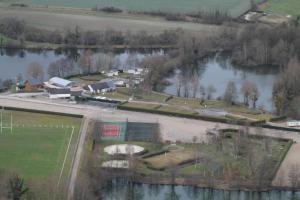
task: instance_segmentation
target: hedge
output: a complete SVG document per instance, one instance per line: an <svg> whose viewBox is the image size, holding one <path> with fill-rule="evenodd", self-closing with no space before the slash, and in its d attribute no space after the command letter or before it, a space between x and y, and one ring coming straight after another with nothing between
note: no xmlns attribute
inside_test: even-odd
<svg viewBox="0 0 300 200"><path fill-rule="evenodd" d="M253 126L260 125L265 123L265 120L255 121L251 122L243 120L235 120L233 121L229 119L224 117L210 116L206 115L190 114L184 113L172 112L160 110L133 107L127 106L123 104L124 105L118 105L117 108L121 110L135 111L138 112L144 112L156 114L166 115L170 116L187 118L192 119L196 119L200 120L216 122L221 123L228 123L240 125L249 125Z"/></svg>
<svg viewBox="0 0 300 200"><path fill-rule="evenodd" d="M285 116L277 116L279 117L275 117L269 118L271 119L268 121L273 122L284 120L288 118Z"/></svg>
<svg viewBox="0 0 300 200"><path fill-rule="evenodd" d="M85 116L81 115L74 114L64 113L59 112L47 111L40 110L28 109L22 108L10 107L2 107L7 110L17 111L30 112L44 114L57 115L71 117L79 118L83 118Z"/></svg>
<svg viewBox="0 0 300 200"><path fill-rule="evenodd" d="M293 132L300 132L300 129L290 128L284 127L274 126L267 124L262 125L263 128L273 129L278 130L288 131Z"/></svg>

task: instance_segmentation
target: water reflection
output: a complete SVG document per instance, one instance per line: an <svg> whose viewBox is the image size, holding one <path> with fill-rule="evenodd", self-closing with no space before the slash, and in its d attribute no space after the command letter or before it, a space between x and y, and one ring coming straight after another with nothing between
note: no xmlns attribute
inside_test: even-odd
<svg viewBox="0 0 300 200"><path fill-rule="evenodd" d="M256 84L259 90L260 96L257 105L261 107L271 111L273 107L272 102L272 97L273 83L278 77L279 72L279 68L271 66L264 66L254 67L250 68L233 65L229 56L227 55L216 55L200 63L196 68L186 69L182 71L178 70L175 75L169 78L170 85L165 88L164 92L174 95L178 95L178 85L182 84L182 88L180 91L181 96L186 96L187 92L189 96L193 96L193 85L195 85L195 77L199 80L197 84L205 88L212 86L217 90L213 95L213 98L223 97L226 86L229 81L233 81L236 85L239 93L242 84L247 80L248 80ZM201 90L199 86L195 96L199 98L201 97ZM240 93L239 97L239 101L242 101L242 96ZM191 90L188 92L184 91L189 88Z"/></svg>
<svg viewBox="0 0 300 200"><path fill-rule="evenodd" d="M112 189L106 190L104 194L104 199L107 200L137 199L142 200L197 200L261 200L300 200L300 192L279 191L261 192L228 191L222 190L206 189L189 186L170 186L160 185L138 184L134 184L114 183Z"/></svg>

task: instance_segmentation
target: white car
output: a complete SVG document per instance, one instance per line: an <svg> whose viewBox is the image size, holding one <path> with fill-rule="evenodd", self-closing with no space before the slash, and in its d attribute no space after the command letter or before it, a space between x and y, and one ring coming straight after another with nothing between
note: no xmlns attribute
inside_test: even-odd
<svg viewBox="0 0 300 200"><path fill-rule="evenodd" d="M106 100L107 98L102 96L98 96L94 98L97 99Z"/></svg>

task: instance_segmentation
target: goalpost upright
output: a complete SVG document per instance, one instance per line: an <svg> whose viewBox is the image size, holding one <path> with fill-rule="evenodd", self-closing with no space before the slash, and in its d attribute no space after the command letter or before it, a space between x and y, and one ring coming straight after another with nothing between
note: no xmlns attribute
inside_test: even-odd
<svg viewBox="0 0 300 200"><path fill-rule="evenodd" d="M2 105L2 108L0 112L0 125L1 133L3 133L3 129L10 129L11 134L13 131L13 120L12 111L10 114L10 126L4 126L3 122L3 118L4 108Z"/></svg>

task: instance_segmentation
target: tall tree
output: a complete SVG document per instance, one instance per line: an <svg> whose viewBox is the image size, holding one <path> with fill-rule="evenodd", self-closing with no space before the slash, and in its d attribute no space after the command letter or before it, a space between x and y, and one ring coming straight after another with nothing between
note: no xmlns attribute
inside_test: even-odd
<svg viewBox="0 0 300 200"><path fill-rule="evenodd" d="M20 200L22 196L24 196L29 190L29 188L24 186L24 180L17 175L15 173L9 180L9 188L8 197L13 200Z"/></svg>
<svg viewBox="0 0 300 200"><path fill-rule="evenodd" d="M36 62L31 63L28 67L27 71L27 75L30 79L31 78L37 79L42 81L44 78L44 70L42 65Z"/></svg>
<svg viewBox="0 0 300 200"><path fill-rule="evenodd" d="M237 89L235 83L233 81L229 81L226 88L224 95L224 101L228 103L233 104L236 102L237 98Z"/></svg>

